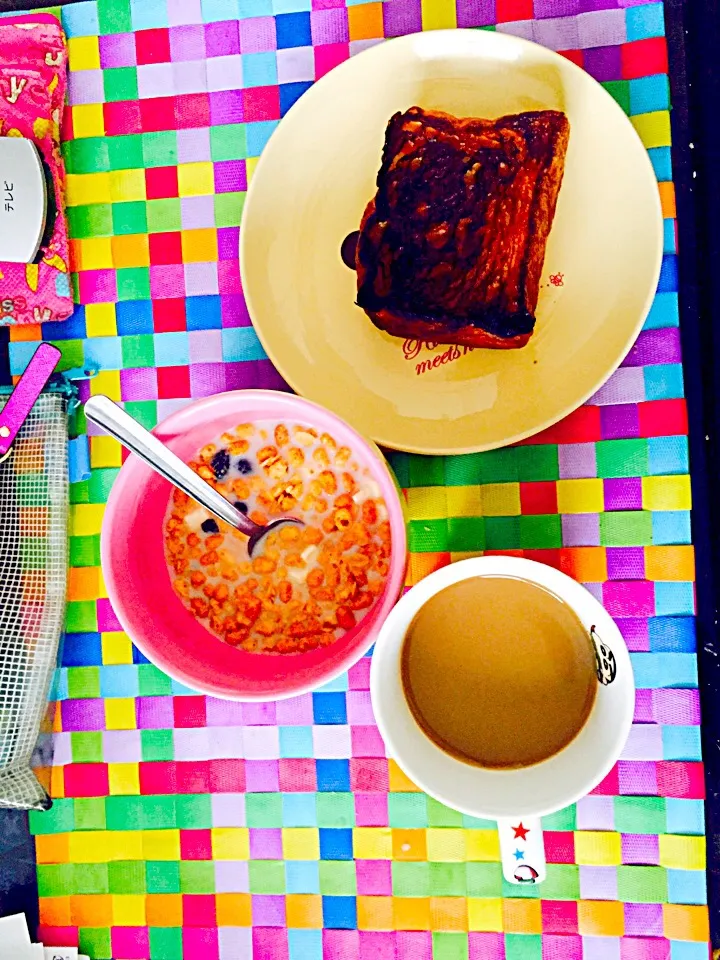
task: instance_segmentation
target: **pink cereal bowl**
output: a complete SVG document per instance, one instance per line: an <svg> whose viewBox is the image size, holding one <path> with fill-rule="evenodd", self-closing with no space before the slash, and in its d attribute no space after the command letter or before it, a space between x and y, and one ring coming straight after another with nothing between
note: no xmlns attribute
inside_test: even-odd
<svg viewBox="0 0 720 960"><path fill-rule="evenodd" d="M110 601L122 627L145 656L174 679L203 693L234 700L270 700L292 697L324 684L346 670L367 652L403 588L407 561L406 533L401 497L394 479L378 449L327 409L290 394L259 389L224 393L195 402L160 423L153 432L178 455L188 462L207 441L241 422L263 419L296 420L331 433L340 444L349 446L369 468L387 506L392 541L389 573L384 591L357 626L328 647L291 655L249 653L232 647L209 633L182 604L172 587L164 555L163 522L173 486L132 455L127 458L112 489L104 516L101 543L102 569Z"/></svg>

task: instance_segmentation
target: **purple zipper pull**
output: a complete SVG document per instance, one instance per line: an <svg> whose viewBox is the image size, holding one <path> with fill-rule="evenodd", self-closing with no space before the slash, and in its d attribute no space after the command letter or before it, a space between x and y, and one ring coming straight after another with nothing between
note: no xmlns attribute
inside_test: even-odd
<svg viewBox="0 0 720 960"><path fill-rule="evenodd" d="M0 459L4 459L9 452L18 433L51 376L61 356L61 351L48 343L42 343L36 351L5 405L0 411Z"/></svg>

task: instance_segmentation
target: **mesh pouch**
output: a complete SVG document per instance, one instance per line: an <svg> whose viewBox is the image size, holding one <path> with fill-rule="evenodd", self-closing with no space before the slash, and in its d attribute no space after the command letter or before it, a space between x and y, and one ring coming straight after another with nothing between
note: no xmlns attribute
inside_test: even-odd
<svg viewBox="0 0 720 960"><path fill-rule="evenodd" d="M31 768L32 757L48 707L48 696L56 664L65 610L67 571L68 464L68 405L75 391L68 383L54 384L40 396L18 434L9 455L0 466L0 807L47 809L52 802ZM0 411L4 407L9 396L0 394Z"/></svg>

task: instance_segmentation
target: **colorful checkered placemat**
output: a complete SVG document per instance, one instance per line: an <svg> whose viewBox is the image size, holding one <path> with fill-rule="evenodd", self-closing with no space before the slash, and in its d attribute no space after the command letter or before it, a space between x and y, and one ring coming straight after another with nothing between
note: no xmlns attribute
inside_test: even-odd
<svg viewBox="0 0 720 960"><path fill-rule="evenodd" d="M484 27L520 34L555 48L590 71L629 113L653 160L664 206L666 255L658 295L636 348L591 403L545 435L516 448L466 457L392 456L410 508L411 583L445 562L483 550L516 551L560 567L584 582L617 618L632 652L638 690L635 726L621 761L592 795L545 821L549 880L537 888L507 887L502 880L495 828L446 809L417 790L386 755L370 709L367 658L326 689L287 702L241 705L191 694L150 665L123 634L105 595L99 564L99 535L104 502L122 460L118 445L104 436L91 436L92 478L73 486L69 628L59 678L52 811L31 816L37 844L42 936L46 942L77 944L94 958L180 960L357 960L703 960L708 956L702 768L700 753L686 416L679 340L667 64L663 3L613 0L404 0L345 5L344 0L97 0L63 8L70 49L70 103L65 126L69 214L79 307L64 325L12 329L12 372L20 373L41 335L60 345L64 366L100 369L84 390L107 393L149 426L194 398L231 387L282 387L250 325L237 266L238 230L246 186L261 150L281 117L313 82L343 59L386 37L434 27Z"/></svg>

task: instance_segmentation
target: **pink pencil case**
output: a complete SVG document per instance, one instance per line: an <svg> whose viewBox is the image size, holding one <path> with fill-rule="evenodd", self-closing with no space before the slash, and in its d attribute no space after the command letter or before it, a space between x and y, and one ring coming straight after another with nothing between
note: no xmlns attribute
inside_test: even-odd
<svg viewBox="0 0 720 960"><path fill-rule="evenodd" d="M0 324L34 324L67 319L74 310L69 273L69 249L65 211L65 171L60 149L60 132L67 82L67 49L64 34L57 19L47 13L0 19L0 137L23 137L33 142L39 151L47 183L47 221L39 252L31 264L0 262ZM12 185L0 180L0 189L10 196Z"/></svg>

